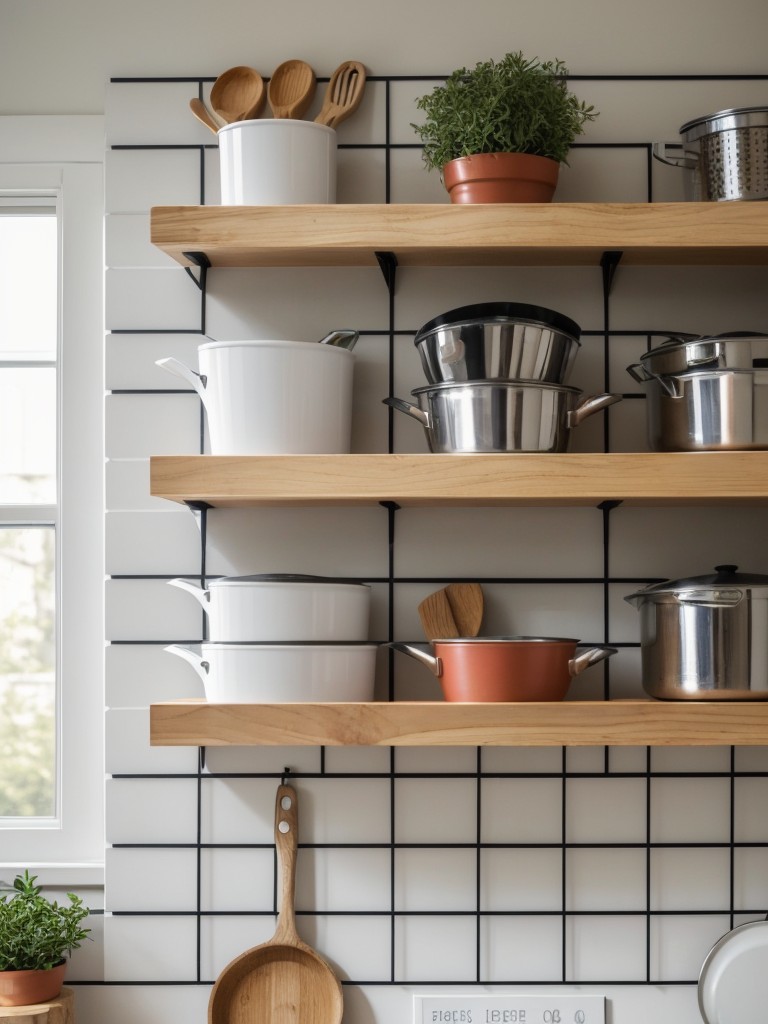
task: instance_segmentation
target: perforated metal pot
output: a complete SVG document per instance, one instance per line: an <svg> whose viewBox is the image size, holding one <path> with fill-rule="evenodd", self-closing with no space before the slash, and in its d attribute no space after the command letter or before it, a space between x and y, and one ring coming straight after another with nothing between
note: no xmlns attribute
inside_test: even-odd
<svg viewBox="0 0 768 1024"><path fill-rule="evenodd" d="M660 161L693 172L688 194L694 200L708 201L739 200L768 200L768 107L728 108L687 122L679 128L683 143L683 156L669 156L666 143L656 143L653 148L653 155Z"/></svg>
<svg viewBox="0 0 768 1024"><path fill-rule="evenodd" d="M735 565L720 565L713 574L663 582L647 587L624 598L639 609L641 618L642 686L650 696L663 699L711 700L734 699L745 700L768 699L768 576L739 573Z"/></svg>

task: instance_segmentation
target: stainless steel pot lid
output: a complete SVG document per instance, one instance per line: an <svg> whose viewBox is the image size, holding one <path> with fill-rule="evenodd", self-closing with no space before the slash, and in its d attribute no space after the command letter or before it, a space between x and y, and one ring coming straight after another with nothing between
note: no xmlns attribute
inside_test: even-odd
<svg viewBox="0 0 768 1024"><path fill-rule="evenodd" d="M652 361L655 357L688 350L696 354L698 349L714 348L719 344L745 342L749 344L753 342L768 342L768 334L759 332L744 331L740 332L729 332L713 335L692 335L682 334L674 336L670 336L668 340L642 354L640 358L643 362Z"/></svg>
<svg viewBox="0 0 768 1024"><path fill-rule="evenodd" d="M580 326L566 316L548 308L521 303L498 302L467 305L451 310L429 321L419 329L415 339L416 345L427 335L439 328L451 327L490 322L499 322L522 321L553 328L570 336L573 340L578 341L581 331Z"/></svg>
<svg viewBox="0 0 768 1024"><path fill-rule="evenodd" d="M697 592L720 588L732 590L753 591L763 589L768 593L768 575L761 575L745 573L739 573L737 565L723 564L715 567L715 573L676 580L669 580L648 586L624 598L629 602L644 598L653 598L665 595L674 596L688 592Z"/></svg>
<svg viewBox="0 0 768 1024"><path fill-rule="evenodd" d="M764 1020L768 998L768 973L766 969L768 954L768 920L748 923L735 928L720 939L711 949L704 961L698 983L698 1004L705 1024L752 1024Z"/></svg>
<svg viewBox="0 0 768 1024"><path fill-rule="evenodd" d="M367 585L351 579L308 575L304 574L289 574L268 573L229 577L224 577L208 581L207 585L209 589L216 586L225 586L267 582L301 584L341 584L363 586Z"/></svg>
<svg viewBox="0 0 768 1024"><path fill-rule="evenodd" d="M706 135L740 128L761 127L768 126L768 106L755 106L725 109L712 114L690 120L681 126L680 133L686 142L696 141Z"/></svg>

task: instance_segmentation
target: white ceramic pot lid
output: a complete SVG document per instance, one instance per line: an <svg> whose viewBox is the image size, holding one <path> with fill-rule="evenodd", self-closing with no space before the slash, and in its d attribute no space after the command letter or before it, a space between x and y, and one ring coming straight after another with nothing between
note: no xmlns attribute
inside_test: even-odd
<svg viewBox="0 0 768 1024"><path fill-rule="evenodd" d="M698 986L699 1008L705 1024L755 1024L764 1020L768 1003L768 919L738 926L718 940L706 957L701 970Z"/></svg>

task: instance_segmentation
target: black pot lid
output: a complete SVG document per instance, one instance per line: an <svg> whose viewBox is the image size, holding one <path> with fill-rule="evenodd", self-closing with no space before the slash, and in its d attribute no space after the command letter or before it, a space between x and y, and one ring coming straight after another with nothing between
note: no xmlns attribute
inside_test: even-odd
<svg viewBox="0 0 768 1024"><path fill-rule="evenodd" d="M724 587L750 589L761 587L768 588L768 575L762 575L738 572L738 566L729 564L715 566L715 573L675 580L669 580L656 584L651 585L636 592L632 597L652 596L656 594L674 593Z"/></svg>
<svg viewBox="0 0 768 1024"><path fill-rule="evenodd" d="M500 302L489 302L468 305L451 310L429 321L419 329L415 340L417 344L426 335L439 328L479 320L497 321L522 320L543 324L568 335L578 341L581 331L581 327L569 318L553 310L544 307L522 303Z"/></svg>

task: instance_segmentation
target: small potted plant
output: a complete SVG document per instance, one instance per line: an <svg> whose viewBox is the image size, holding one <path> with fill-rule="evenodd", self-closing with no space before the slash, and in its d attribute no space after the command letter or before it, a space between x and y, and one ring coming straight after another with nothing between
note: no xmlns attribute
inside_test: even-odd
<svg viewBox="0 0 768 1024"><path fill-rule="evenodd" d="M36 878L26 870L23 875L16 875L12 888L0 897L0 1006L32 1005L52 1000L61 993L68 955L79 947L90 931L80 926L90 912L78 896L68 892L69 906L60 905L41 896L41 886L36 884Z"/></svg>
<svg viewBox="0 0 768 1024"><path fill-rule="evenodd" d="M594 120L598 113L570 92L566 83L567 69L561 60L526 59L521 52L512 52L497 61L479 62L473 70L458 69L415 104L427 117L422 125L411 124L424 144L423 159L428 169L439 169L452 203L513 202L550 202L556 186L561 163L566 163L569 149L588 121Z"/></svg>

